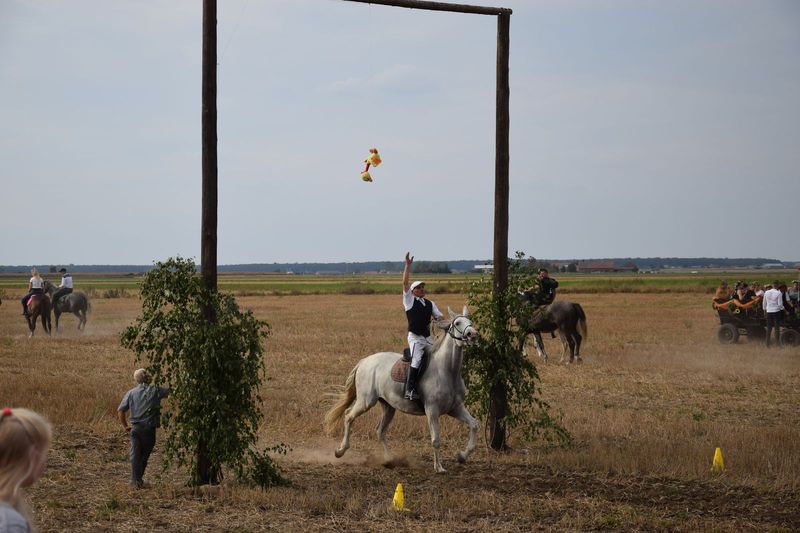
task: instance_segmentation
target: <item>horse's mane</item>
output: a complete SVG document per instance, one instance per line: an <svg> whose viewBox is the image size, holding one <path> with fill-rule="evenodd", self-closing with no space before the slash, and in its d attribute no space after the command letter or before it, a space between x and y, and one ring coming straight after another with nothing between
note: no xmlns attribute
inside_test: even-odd
<svg viewBox="0 0 800 533"><path fill-rule="evenodd" d="M436 327L436 334L434 338L434 342L431 349L431 353L436 353L447 337L447 333L446 330L443 330ZM448 324L452 324L453 320L449 320Z"/></svg>

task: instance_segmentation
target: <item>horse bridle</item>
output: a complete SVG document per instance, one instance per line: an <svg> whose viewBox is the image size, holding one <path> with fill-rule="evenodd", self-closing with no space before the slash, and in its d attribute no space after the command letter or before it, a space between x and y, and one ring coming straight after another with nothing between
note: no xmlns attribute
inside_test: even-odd
<svg viewBox="0 0 800 533"><path fill-rule="evenodd" d="M459 330L456 326L456 321L460 318L466 318L469 320L465 315L460 315L454 318L447 330L447 334L453 339L459 341L466 342L469 340L465 337L466 331L469 327L473 327L475 329L471 322L463 330ZM453 331L457 332L461 337L457 337L453 332Z"/></svg>

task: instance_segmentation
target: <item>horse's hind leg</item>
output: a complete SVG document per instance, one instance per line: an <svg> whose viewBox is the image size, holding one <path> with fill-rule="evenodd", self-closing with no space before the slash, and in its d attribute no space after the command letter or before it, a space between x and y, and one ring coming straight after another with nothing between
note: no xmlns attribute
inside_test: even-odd
<svg viewBox="0 0 800 533"><path fill-rule="evenodd" d="M370 405L366 404L361 397L357 397L355 401L346 411L344 417L344 434L339 448L335 449L335 456L338 458L342 457L346 451L350 446L349 442L351 426L354 420L359 416L367 411L373 406L375 402Z"/></svg>
<svg viewBox="0 0 800 533"><path fill-rule="evenodd" d="M382 408L382 415L376 427L377 438L382 445L384 450L385 459L387 460L391 457L386 438L386 432L393 419L396 412L396 409L381 399L380 404Z"/></svg>
<svg viewBox="0 0 800 533"><path fill-rule="evenodd" d="M469 427L469 437L466 449L457 453L457 460L461 463L466 462L469 456L473 451L475 447L476 435L478 428L478 422L470 414L462 403L452 410L449 414L454 417L463 422Z"/></svg>
<svg viewBox="0 0 800 533"><path fill-rule="evenodd" d="M59 330L59 324L60 312L55 312L55 320L56 332L60 331Z"/></svg>
<svg viewBox="0 0 800 533"><path fill-rule="evenodd" d="M578 363L582 362L582 359L580 355L580 349L583 337L576 331L573 336L575 341L575 358Z"/></svg>

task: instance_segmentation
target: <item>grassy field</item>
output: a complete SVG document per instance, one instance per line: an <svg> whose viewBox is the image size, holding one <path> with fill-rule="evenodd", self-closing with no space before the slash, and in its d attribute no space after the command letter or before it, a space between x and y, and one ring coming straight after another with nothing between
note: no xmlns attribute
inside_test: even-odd
<svg viewBox="0 0 800 533"><path fill-rule="evenodd" d="M583 274L567 273L553 274L560 282L560 294L579 293L663 293L669 292L712 293L722 279L727 279L731 284L740 279L770 283L776 278L789 282L800 275L797 271L753 270L720 271L704 270L694 274L688 271L651 274ZM231 291L241 296L256 295L346 294L393 294L397 292L399 274L297 275L266 273L228 273L219 275L219 286L221 290ZM92 297L135 296L142 278L141 274L91 274L75 273L76 288L85 291ZM477 274L427 274L416 276L426 279L429 291L435 294L465 293L468 286L480 278ZM27 286L29 276L17 274L0 274L0 297L21 296ZM49 279L57 285L60 279L57 274L46 274L44 279Z"/></svg>
<svg viewBox="0 0 800 533"><path fill-rule="evenodd" d="M393 530L426 531L442 528L450 531L611 530L644 531L798 531L800 519L800 349L768 350L756 342L723 347L716 342L717 319L710 309L708 295L677 290L662 294L663 284L651 292L571 293L568 298L582 303L590 325L581 365L557 365L558 345L546 337L551 363L539 365L544 395L576 440L572 448L558 448L510 435L511 452L500 454L487 449L483 440L469 462L460 466L453 456L466 443L467 431L455 421L443 420L442 445L447 475L435 475L425 419L398 415L388 437L396 456L394 468L385 468L373 430L378 414L372 411L355 422L351 451L340 461L332 455L340 437L323 434L322 418L331 403L325 393L334 391L360 357L378 351L404 348L404 318L397 294L291 294L296 289L254 288L263 280L243 276L239 301L273 326L265 357L270 380L265 387L263 445L285 442L293 451L276 459L293 486L262 492L225 483L215 490L193 491L184 487L185 475L175 470L161 471L158 445L145 479L152 484L142 491L128 490L127 438L113 415L123 393L132 386L133 355L120 347L118 333L139 314L138 298L95 298L86 333L76 332L74 317L63 318L61 334L30 339L13 299L0 307L0 404L31 407L44 413L54 422L56 433L46 475L29 494L42 531L130 531ZM397 483L403 482L409 513L390 511L392 495ZM463 306L464 295L450 292L434 297L441 308ZM710 471L714 448L721 447L727 468L723 474ZM395 278L378 278L375 283L397 293ZM673 277L676 286L692 287L696 277ZM125 288L109 278L104 290ZM4 289L9 298L20 292L13 286ZM342 277L318 280L335 285Z"/></svg>

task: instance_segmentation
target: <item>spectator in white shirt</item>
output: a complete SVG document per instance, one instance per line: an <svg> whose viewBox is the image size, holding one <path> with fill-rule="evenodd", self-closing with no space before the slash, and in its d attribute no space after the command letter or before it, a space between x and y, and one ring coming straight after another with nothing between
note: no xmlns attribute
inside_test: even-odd
<svg viewBox="0 0 800 533"><path fill-rule="evenodd" d="M775 343L776 347L781 347L780 336L780 328L784 309L783 300L783 295L778 288L781 283L777 280L773 282L772 287L764 293L763 304L763 308L766 314L766 346L770 347L771 330L775 328Z"/></svg>

